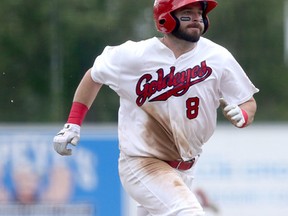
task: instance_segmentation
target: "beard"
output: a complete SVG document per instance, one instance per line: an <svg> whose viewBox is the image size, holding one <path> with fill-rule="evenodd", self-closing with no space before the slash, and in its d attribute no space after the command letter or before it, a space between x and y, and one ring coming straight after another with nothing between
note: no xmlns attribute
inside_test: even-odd
<svg viewBox="0 0 288 216"><path fill-rule="evenodd" d="M176 38L184 40L189 42L193 42L194 43L199 41L201 34L202 36L202 32L200 29L200 33L195 32L191 33L189 33L186 31L180 28L177 28L179 29L173 31L172 33Z"/></svg>

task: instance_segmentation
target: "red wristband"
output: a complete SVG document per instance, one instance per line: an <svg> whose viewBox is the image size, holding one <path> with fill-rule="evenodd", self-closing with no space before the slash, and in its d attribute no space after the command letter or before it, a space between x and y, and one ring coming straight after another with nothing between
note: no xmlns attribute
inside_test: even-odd
<svg viewBox="0 0 288 216"><path fill-rule="evenodd" d="M242 109L241 109L243 117L244 117L245 122L242 126L241 128L245 127L248 122L248 115L246 111Z"/></svg>
<svg viewBox="0 0 288 216"><path fill-rule="evenodd" d="M88 111L88 107L84 104L77 102L73 102L72 105L68 119L67 123L71 123L76 124L80 126L81 126L84 119Z"/></svg>

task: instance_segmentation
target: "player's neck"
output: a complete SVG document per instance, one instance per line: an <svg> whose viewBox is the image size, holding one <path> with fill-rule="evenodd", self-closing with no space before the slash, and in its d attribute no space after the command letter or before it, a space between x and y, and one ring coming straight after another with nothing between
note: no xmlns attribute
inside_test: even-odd
<svg viewBox="0 0 288 216"><path fill-rule="evenodd" d="M194 43L183 40L177 38L172 35L165 35L164 37L159 40L165 45L174 53L175 57L176 58L177 58L186 53L190 51L196 47L197 43L198 42Z"/></svg>

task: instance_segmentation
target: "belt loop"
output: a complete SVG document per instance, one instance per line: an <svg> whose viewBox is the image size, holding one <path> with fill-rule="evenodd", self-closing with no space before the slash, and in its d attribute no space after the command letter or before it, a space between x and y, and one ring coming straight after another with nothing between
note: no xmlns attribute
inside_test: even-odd
<svg viewBox="0 0 288 216"><path fill-rule="evenodd" d="M179 168L183 161L180 161L177 166L176 169L180 169Z"/></svg>

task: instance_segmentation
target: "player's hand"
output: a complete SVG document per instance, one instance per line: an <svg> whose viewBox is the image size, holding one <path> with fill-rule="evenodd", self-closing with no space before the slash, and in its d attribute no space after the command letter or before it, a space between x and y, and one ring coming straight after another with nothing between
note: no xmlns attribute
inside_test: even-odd
<svg viewBox="0 0 288 216"><path fill-rule="evenodd" d="M220 105L223 111L224 116L235 126L239 128L241 128L245 126L247 122L247 121L244 116L241 108L237 105L232 104L228 104L223 98L220 98L219 103L220 101Z"/></svg>
<svg viewBox="0 0 288 216"><path fill-rule="evenodd" d="M55 151L61 155L70 155L72 154L72 150L67 148L67 144L71 144L75 146L77 145L80 139L80 126L76 124L67 123L63 126L65 127L54 137L53 142Z"/></svg>

